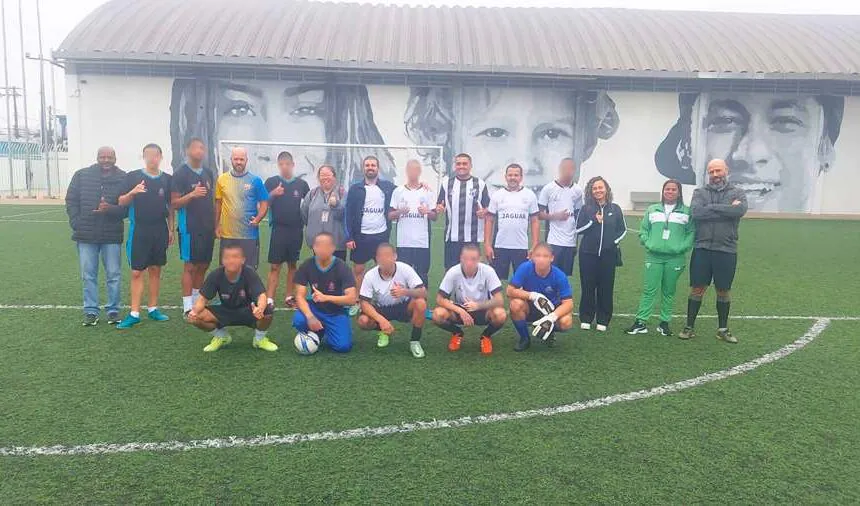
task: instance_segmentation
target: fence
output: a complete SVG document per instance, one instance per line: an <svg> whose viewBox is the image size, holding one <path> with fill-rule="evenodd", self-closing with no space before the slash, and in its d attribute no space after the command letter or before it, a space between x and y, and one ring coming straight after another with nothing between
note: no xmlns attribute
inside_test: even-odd
<svg viewBox="0 0 860 506"><path fill-rule="evenodd" d="M13 197L59 197L64 195L72 174L69 169L67 151L52 150L42 154L39 145L35 143L13 142L10 150L7 142L0 142L0 197L6 198Z"/></svg>

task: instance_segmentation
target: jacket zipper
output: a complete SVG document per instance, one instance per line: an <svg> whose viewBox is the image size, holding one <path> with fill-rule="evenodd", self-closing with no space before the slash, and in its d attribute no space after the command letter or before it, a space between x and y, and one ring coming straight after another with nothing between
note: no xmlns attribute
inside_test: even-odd
<svg viewBox="0 0 860 506"><path fill-rule="evenodd" d="M600 209L601 214L604 216L603 220L601 222L600 238L599 241L598 256L601 256L602 252L603 239L604 235L604 226L605 220L604 206L601 206Z"/></svg>

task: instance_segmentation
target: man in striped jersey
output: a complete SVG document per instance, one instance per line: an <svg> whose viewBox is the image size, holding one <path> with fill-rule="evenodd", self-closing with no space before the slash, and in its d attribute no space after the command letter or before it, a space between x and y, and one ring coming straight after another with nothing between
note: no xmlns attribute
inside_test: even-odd
<svg viewBox="0 0 860 506"><path fill-rule="evenodd" d="M484 237L484 219L487 213L486 209L490 202L490 196L484 181L472 175L472 157L464 152L455 157L454 168L455 176L443 178L437 201L437 213L446 212L445 251L445 265L447 269L458 263L462 247L467 244L478 244Z"/></svg>

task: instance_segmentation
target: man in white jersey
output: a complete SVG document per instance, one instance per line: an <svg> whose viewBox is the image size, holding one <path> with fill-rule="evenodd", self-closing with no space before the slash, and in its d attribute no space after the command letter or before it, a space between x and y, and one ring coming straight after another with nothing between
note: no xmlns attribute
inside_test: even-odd
<svg viewBox="0 0 860 506"><path fill-rule="evenodd" d="M393 321L412 322L410 350L414 358L424 358L424 353L420 341L426 318L426 287L417 272L407 264L397 261L397 255L393 246L384 242L378 247L375 259L377 265L365 274L360 290L360 299L361 313L357 320L358 326L365 330L379 330L377 346L381 348L387 347L391 336L394 332Z"/></svg>
<svg viewBox="0 0 860 506"><path fill-rule="evenodd" d="M528 259L528 250L538 244L540 228L538 217L539 210L537 198L531 190L522 186L523 170L519 164L513 163L506 167L505 172L506 187L494 192L491 197L485 224L484 248L486 257L491 263L500 279L507 279L512 268L515 271L519 265ZM497 223L497 230L493 241L494 223Z"/></svg>
<svg viewBox="0 0 860 506"><path fill-rule="evenodd" d="M492 355L492 337L504 324L507 317L504 307L501 283L492 267L480 262L480 250L476 244L466 244L461 251L459 264L452 267L447 271L440 285L436 299L436 306L432 314L434 323L452 334L448 347L449 351L455 352L460 349L463 336L463 326L488 325L482 332L480 342L482 355Z"/></svg>
<svg viewBox="0 0 860 506"><path fill-rule="evenodd" d="M572 275L577 248L576 218L583 205L583 190L574 180L576 167L573 158L565 158L560 163L558 171L558 178L543 187L538 197L538 205L540 210L539 219L547 221L548 225L547 243L552 247L554 259L553 264L561 270L568 277Z"/></svg>
<svg viewBox="0 0 860 506"><path fill-rule="evenodd" d="M488 190L484 181L472 175L472 157L464 152L455 157L454 168L455 176L443 178L439 191L436 209L438 213L446 212L445 253L445 268L449 269L459 261L461 248L467 244L478 244L484 237L484 219L487 213L486 208L489 204L490 198Z"/></svg>
<svg viewBox="0 0 860 506"><path fill-rule="evenodd" d="M399 261L408 264L419 274L425 285L427 284L431 258L430 243L430 221L435 221L437 217L436 209L432 206L433 200L433 194L419 180L421 173L421 164L416 160L409 160L406 165L406 172L407 180L406 184L395 189L392 196L388 218L398 222L397 231L397 257Z"/></svg>
<svg viewBox="0 0 860 506"><path fill-rule="evenodd" d="M365 264L374 257L378 246L389 241L390 227L387 213L395 186L392 182L379 179L379 160L374 156L367 156L363 161L364 179L350 186L346 199L344 221L346 232L346 247L350 249L356 286L360 286L366 268ZM350 310L350 315L354 316L358 311L358 306L353 306Z"/></svg>

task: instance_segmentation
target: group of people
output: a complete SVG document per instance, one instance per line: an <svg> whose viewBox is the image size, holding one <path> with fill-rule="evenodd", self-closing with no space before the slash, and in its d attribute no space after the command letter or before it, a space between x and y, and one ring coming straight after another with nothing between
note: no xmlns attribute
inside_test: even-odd
<svg viewBox="0 0 860 506"><path fill-rule="evenodd" d="M379 177L379 160L370 155L363 160L363 179L343 190L334 166L318 166L316 188L294 175L293 155L285 151L277 156L279 174L264 181L247 170L247 151L238 147L231 151L231 170L218 175L204 165L206 147L200 138L191 138L185 147L186 161L170 175L161 171L162 149L153 143L143 148L144 168L126 174L116 167L113 149L100 148L97 163L74 174L65 202L79 253L84 297L84 326L99 322L98 284L99 257L105 265L108 291L107 321L124 330L140 324L145 272L149 281L147 318L157 322L170 319L157 308L162 267L167 263L167 249L176 239L184 266L182 276L183 305L185 321L212 334L205 351L214 352L232 341L226 327L245 326L255 329L254 347L272 352L279 348L268 336L282 272L286 270L284 306L295 309L292 324L300 332L314 332L334 352L348 352L352 346L352 316L360 329L377 331L377 346L386 347L395 331L393 321L411 324L410 352L418 359L425 356L420 340L427 319L451 334L448 350L460 350L465 327L481 326L480 349L485 356L492 353L492 337L510 317L519 337L514 349L524 351L534 339L553 345L558 332L573 328L575 309L570 281L578 251L580 287L579 313L580 329L606 332L612 318L616 267L623 265L620 244L629 229L607 181L595 176L582 189L575 181L576 166L572 158L561 161L557 178L535 193L523 185L524 168L514 162L504 169L505 186L491 192L486 183L472 174L472 158L464 152L455 157L452 176L443 178L437 195L421 180L421 163L411 159L405 166L406 183L400 186ZM714 159L708 166L709 184L695 191L690 207L684 205L681 182L669 180L663 185L661 202L647 208L638 235L646 250L645 284L636 318L627 334L644 334L659 291L661 295L660 334L673 335L669 325L677 282L692 252L687 322L679 337L691 339L703 295L713 279L717 289L718 339L738 342L728 329L730 290L735 271L738 222L747 210L745 193L728 183L726 162ZM431 223L444 215L444 275L431 310L426 292L431 264ZM119 319L120 251L125 217L130 223L125 252L132 270L129 313ZM266 285L256 271L260 258L259 228L267 215L271 229L268 257L270 268ZM217 238L220 267L208 273ZM313 256L298 265L304 241L312 248ZM547 221L546 238L541 238L541 221Z"/></svg>

